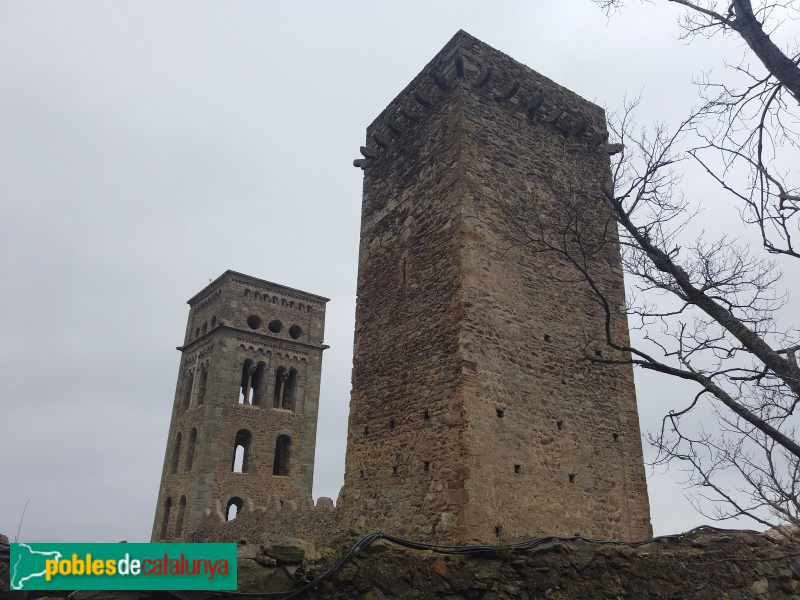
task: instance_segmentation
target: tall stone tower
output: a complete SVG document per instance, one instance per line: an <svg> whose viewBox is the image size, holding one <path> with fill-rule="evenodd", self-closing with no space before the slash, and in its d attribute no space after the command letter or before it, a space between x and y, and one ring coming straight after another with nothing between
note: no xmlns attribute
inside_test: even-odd
<svg viewBox="0 0 800 600"><path fill-rule="evenodd" d="M577 260L610 305L609 330L619 343L628 339L616 227L602 201L602 190L609 185L609 151L603 110L465 33L460 31L367 129L367 143L355 165L364 168L362 219L352 386L345 479L339 507L346 527L385 531L425 540L515 540L548 533L634 540L652 535L632 368L595 361L627 357L605 345L605 315L597 297L570 259Z"/></svg>
<svg viewBox="0 0 800 600"><path fill-rule="evenodd" d="M233 519L240 510L257 506L277 506L285 501L311 498L322 356L326 298L228 270L188 301L190 308L180 367L151 540L156 541L185 539L205 514L216 514L220 520Z"/></svg>

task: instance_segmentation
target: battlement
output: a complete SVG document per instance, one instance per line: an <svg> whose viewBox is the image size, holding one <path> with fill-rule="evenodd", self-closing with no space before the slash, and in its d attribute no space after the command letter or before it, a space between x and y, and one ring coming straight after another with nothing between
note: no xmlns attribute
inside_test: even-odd
<svg viewBox="0 0 800 600"><path fill-rule="evenodd" d="M519 127L546 127L566 139L582 145L588 151L607 154L617 151L619 147L606 144L608 137L603 109L511 58L497 51L462 30L458 32L434 58L367 128L367 143L360 149L364 158L354 160L354 165L366 170L410 151L424 132L424 124L435 118L441 105L465 87L484 100L495 103L517 119Z"/></svg>
<svg viewBox="0 0 800 600"><path fill-rule="evenodd" d="M206 510L205 516L191 537L191 541L214 542L258 543L258 538L253 538L263 532L320 543L325 543L334 538L339 530L338 525L339 516L331 498L320 497L315 504L311 498L283 501L277 497L268 495L264 506L245 505L235 520L227 521L223 505L217 502L215 510Z"/></svg>

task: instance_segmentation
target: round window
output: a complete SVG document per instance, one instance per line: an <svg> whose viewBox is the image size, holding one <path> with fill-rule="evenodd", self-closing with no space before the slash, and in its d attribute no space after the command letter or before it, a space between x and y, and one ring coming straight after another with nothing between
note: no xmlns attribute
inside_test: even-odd
<svg viewBox="0 0 800 600"><path fill-rule="evenodd" d="M289 334L291 338L296 340L297 339L301 336L303 332L300 326L295 324L296 325L292 325L289 329Z"/></svg>
<svg viewBox="0 0 800 600"><path fill-rule="evenodd" d="M276 334L280 332L281 331L283 326L280 320L274 320L269 323L268 328L271 332Z"/></svg>
<svg viewBox="0 0 800 600"><path fill-rule="evenodd" d="M262 322L261 318L255 315L248 316L246 321L248 326L252 329L256 330L261 326Z"/></svg>

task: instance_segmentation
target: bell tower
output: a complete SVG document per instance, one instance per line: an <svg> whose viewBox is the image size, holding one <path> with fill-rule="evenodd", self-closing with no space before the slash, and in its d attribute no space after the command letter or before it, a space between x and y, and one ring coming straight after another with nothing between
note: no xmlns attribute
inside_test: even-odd
<svg viewBox="0 0 800 600"><path fill-rule="evenodd" d="M189 300L190 311L183 346L179 347L181 360L151 541L176 541L185 539L204 515L213 514L223 521L235 518L239 511L311 497L314 463L322 354L327 347L323 343L326 304L329 299L228 270Z"/></svg>

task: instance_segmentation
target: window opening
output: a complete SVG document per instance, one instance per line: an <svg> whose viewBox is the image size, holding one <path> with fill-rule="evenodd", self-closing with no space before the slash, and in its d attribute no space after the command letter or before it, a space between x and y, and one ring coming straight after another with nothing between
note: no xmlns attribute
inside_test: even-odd
<svg viewBox="0 0 800 600"><path fill-rule="evenodd" d="M280 366L277 370L276 373L273 398L273 408L281 408L282 406L287 375L285 367Z"/></svg>
<svg viewBox="0 0 800 600"><path fill-rule="evenodd" d="M282 408L294 411L295 407L295 400L297 385L297 379L298 373L293 367L289 371L283 393Z"/></svg>
<svg viewBox="0 0 800 600"><path fill-rule="evenodd" d="M183 524L186 502L186 496L182 496L179 503L178 511L176 519L175 530L175 537L178 538L181 536L182 532Z"/></svg>
<svg viewBox="0 0 800 600"><path fill-rule="evenodd" d="M187 471L191 471L193 463L197 437L197 432L196 428L193 428L190 434L189 444L188 444L186 460L185 469Z"/></svg>
<svg viewBox="0 0 800 600"><path fill-rule="evenodd" d="M239 404L252 404L252 387L253 365L253 360L247 359L244 363L242 369L239 398Z"/></svg>
<svg viewBox="0 0 800 600"><path fill-rule="evenodd" d="M231 468L233 473L247 473L252 437L251 433L247 430L242 429L238 431L235 438L233 459Z"/></svg>
<svg viewBox="0 0 800 600"><path fill-rule="evenodd" d="M171 498L167 498L164 505L162 523L160 534L160 538L164 539L166 538L169 520L172 501L171 502Z"/></svg>
<svg viewBox="0 0 800 600"><path fill-rule="evenodd" d="M177 473L181 447L182 435L180 432L176 435L173 450L172 460L170 472L173 474Z"/></svg>
<svg viewBox="0 0 800 600"><path fill-rule="evenodd" d="M273 475L280 476L288 476L289 474L290 453L291 445L291 438L286 435L281 435L276 439L275 454L273 468Z"/></svg>
<svg viewBox="0 0 800 600"><path fill-rule="evenodd" d="M261 406L263 402L267 367L263 361L260 361L252 373L251 378L250 398L251 398L250 404L257 406Z"/></svg>
<svg viewBox="0 0 800 600"><path fill-rule="evenodd" d="M236 519L243 506L243 500L238 497L232 497L228 502L226 509L226 517L227 521L231 521Z"/></svg>
<svg viewBox="0 0 800 600"><path fill-rule="evenodd" d="M208 364L201 367L199 382L197 394L197 405L199 406L203 404L205 399L207 384L208 368Z"/></svg>
<svg viewBox="0 0 800 600"><path fill-rule="evenodd" d="M191 401L193 389L194 379L194 374L190 370L184 380L183 399L182 408L184 411L189 409L191 405Z"/></svg>

